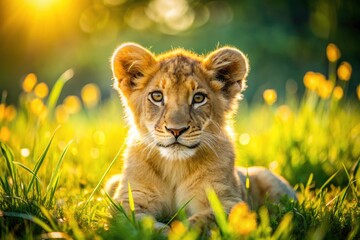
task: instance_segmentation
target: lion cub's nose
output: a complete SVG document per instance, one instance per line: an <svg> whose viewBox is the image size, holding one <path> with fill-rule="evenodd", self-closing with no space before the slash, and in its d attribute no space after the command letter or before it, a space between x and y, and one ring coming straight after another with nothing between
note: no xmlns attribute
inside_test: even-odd
<svg viewBox="0 0 360 240"><path fill-rule="evenodd" d="M189 127L185 127L177 129L173 128L169 128L165 127L168 132L172 133L175 138L179 138L178 137L189 129Z"/></svg>

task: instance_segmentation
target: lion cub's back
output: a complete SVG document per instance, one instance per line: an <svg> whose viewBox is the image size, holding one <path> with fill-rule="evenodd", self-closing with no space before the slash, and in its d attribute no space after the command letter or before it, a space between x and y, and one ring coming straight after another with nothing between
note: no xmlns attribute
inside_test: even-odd
<svg viewBox="0 0 360 240"><path fill-rule="evenodd" d="M280 198L284 195L286 195L293 199L297 199L295 192L287 181L283 178L273 173L269 170L265 168L261 167L257 167L243 168L237 168L239 177L244 187L246 184L246 176L249 175L250 185L250 194L246 200L250 206L254 209L256 209L263 204L264 204L267 199L273 202L279 202Z"/></svg>

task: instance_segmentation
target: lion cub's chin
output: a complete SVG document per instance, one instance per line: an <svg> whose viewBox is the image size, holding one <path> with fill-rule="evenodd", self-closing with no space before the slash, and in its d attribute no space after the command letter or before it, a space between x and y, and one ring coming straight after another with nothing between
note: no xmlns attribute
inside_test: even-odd
<svg viewBox="0 0 360 240"><path fill-rule="evenodd" d="M185 160L191 157L196 154L196 149L188 148L184 146L178 145L173 145L175 146L165 147L159 147L160 154L166 159L170 161L183 160Z"/></svg>

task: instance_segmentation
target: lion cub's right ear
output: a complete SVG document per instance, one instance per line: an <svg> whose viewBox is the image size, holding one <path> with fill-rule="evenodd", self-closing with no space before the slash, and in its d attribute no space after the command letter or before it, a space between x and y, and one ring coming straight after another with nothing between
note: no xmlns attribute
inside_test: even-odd
<svg viewBox="0 0 360 240"><path fill-rule="evenodd" d="M113 73L115 80L114 87L122 91L125 96L127 96L133 91L137 89L141 89L146 83L147 79L145 76L155 67L157 63L153 54L141 46L133 43L126 43L119 46L113 55L111 63Z"/></svg>

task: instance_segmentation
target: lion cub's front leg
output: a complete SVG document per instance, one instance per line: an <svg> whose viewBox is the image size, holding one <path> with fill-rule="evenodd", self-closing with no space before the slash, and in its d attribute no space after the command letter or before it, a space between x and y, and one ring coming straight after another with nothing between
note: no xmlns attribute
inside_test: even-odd
<svg viewBox="0 0 360 240"><path fill-rule="evenodd" d="M231 174L220 174L216 176L209 174L206 178L202 175L198 177L195 175L191 177L177 189L176 195L178 196L178 209L181 205L179 202L184 202L189 199L191 199L186 209L190 217L188 218L190 225L196 226L202 228L208 228L215 224L215 218L213 210L210 203L211 199L208 199L210 191L214 191L226 213L229 214L232 207L243 200L244 189L242 189L236 176Z"/></svg>
<svg viewBox="0 0 360 240"><path fill-rule="evenodd" d="M164 200L167 196L166 192L161 193L159 189L159 184L151 184L151 186L144 186L144 183L140 181L131 181L131 193L133 197L135 217L137 220L141 220L143 217L148 216L154 217L157 220L163 218L168 212L169 207ZM128 179L123 177L124 176L120 174L114 176L107 182L106 187L106 191L116 202L120 203L126 214L131 214L130 202L129 201L129 196ZM167 232L168 226L158 221L156 221L154 227L159 230ZM118 214L115 209L111 209L113 210L113 216Z"/></svg>

